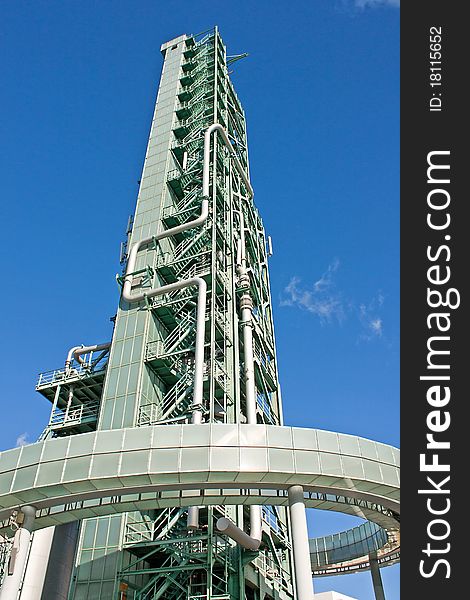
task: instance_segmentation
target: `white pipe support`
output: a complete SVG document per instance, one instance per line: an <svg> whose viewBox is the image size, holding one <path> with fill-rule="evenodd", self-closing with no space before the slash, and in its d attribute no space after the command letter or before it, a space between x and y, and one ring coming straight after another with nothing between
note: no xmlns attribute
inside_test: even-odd
<svg viewBox="0 0 470 600"><path fill-rule="evenodd" d="M293 552L297 600L313 600L314 596L311 567L305 504L303 492L303 487L299 485L295 485L288 488L288 495L290 519L292 538L292 546Z"/></svg>
<svg viewBox="0 0 470 600"><path fill-rule="evenodd" d="M240 299L241 319L241 324L243 328L244 363L246 409L247 424L257 424L257 411L254 360L253 343L252 299L249 293L244 293ZM252 504L249 509L250 517L250 535L247 534L230 520L226 518L218 519L217 524L218 529L236 541L245 548L251 550L257 550L260 546L262 535L262 529L261 506ZM240 210L240 231L239 262L237 270L239 277L239 284L243 286L250 286L250 281L246 265L246 253L243 214Z"/></svg>
<svg viewBox="0 0 470 600"><path fill-rule="evenodd" d="M253 342L253 317L252 312L253 304L251 296L249 292L242 295L240 300L241 314L241 320L243 328L245 375L246 414L248 424L257 424L257 408L255 378ZM241 263L238 270L239 276L239 284L243 286L250 286L250 280L247 269L246 256L245 234L243 213L240 209L240 223ZM256 541L262 539L262 528L261 507L258 505L251 505L249 509L250 515L250 537Z"/></svg>
<svg viewBox="0 0 470 600"><path fill-rule="evenodd" d="M36 508L32 506L26 505L21 508L24 518L22 525L16 532L12 549L8 565L0 591L0 600L17 600L27 559L32 532L36 515Z"/></svg>
<svg viewBox="0 0 470 600"><path fill-rule="evenodd" d="M74 395L74 386L73 384L69 386L67 402L64 418L66 423L68 417L69 411L72 404L73 399Z"/></svg>
<svg viewBox="0 0 470 600"><path fill-rule="evenodd" d="M241 301L241 316L243 328L244 351L245 361L245 387L247 420L248 424L257 424L256 397L253 344L252 301L250 296L247 294L242 296ZM251 505L249 509L250 515L250 535L247 534L227 518L222 518L217 521L217 528L249 550L257 550L261 542L262 530L261 507L258 505ZM230 526L226 525L230 522Z"/></svg>

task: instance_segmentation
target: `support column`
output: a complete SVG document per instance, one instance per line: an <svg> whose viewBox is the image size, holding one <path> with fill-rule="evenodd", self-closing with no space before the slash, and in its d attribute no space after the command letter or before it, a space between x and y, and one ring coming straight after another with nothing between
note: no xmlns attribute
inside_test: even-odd
<svg viewBox="0 0 470 600"><path fill-rule="evenodd" d="M74 566L74 562L79 530L79 522L72 522L54 527L55 530L43 588L42 599L67 600L70 582Z"/></svg>
<svg viewBox="0 0 470 600"><path fill-rule="evenodd" d="M306 515L304 499L302 486L297 485L289 487L288 492L292 538L295 577L297 596L297 600L313 600L314 596L310 556Z"/></svg>
<svg viewBox="0 0 470 600"><path fill-rule="evenodd" d="M16 531L12 550L2 586L0 590L0 600L17 600L28 554L30 541L36 514L36 509L32 506L24 506L20 509L24 516L22 526Z"/></svg>
<svg viewBox="0 0 470 600"><path fill-rule="evenodd" d="M50 527L34 532L32 539L31 547L23 580L21 592L21 600L41 600L46 573L53 540L55 527Z"/></svg>
<svg viewBox="0 0 470 600"><path fill-rule="evenodd" d="M376 556L370 555L369 557L370 567L375 597L376 600L385 600L385 596L384 591L380 570L379 564Z"/></svg>
<svg viewBox="0 0 470 600"><path fill-rule="evenodd" d="M68 419L70 408L73 400L74 392L74 387L72 383L69 388L68 397L64 418L64 425Z"/></svg>

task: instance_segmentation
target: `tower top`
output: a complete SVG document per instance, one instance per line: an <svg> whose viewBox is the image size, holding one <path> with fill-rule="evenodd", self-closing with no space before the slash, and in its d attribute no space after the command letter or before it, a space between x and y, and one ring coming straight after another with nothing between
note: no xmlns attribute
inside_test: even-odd
<svg viewBox="0 0 470 600"><path fill-rule="evenodd" d="M167 49L177 45L189 37L191 37L186 34L183 34L179 36L162 44L160 50L164 57Z"/></svg>

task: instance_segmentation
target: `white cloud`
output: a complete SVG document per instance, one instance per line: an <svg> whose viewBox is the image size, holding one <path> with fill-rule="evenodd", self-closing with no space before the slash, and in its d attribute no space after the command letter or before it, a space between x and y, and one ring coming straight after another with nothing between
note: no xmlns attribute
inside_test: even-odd
<svg viewBox="0 0 470 600"><path fill-rule="evenodd" d="M364 331L360 339L368 341L372 340L374 338L378 338L382 337L383 331L383 321L377 310L383 306L385 299L384 295L380 292L367 304L361 304L359 307L358 316Z"/></svg>
<svg viewBox="0 0 470 600"><path fill-rule="evenodd" d="M380 337L382 334L382 319L380 318L376 318L371 320L369 324L370 328L374 333L375 334Z"/></svg>
<svg viewBox="0 0 470 600"><path fill-rule="evenodd" d="M340 322L345 318L345 307L340 295L335 290L335 285L333 279L333 275L339 267L339 261L335 260L329 265L327 270L313 285L311 289L301 286L301 281L297 276L292 277L289 283L284 290L285 297L281 299L281 306L295 306L305 310L317 316L322 324L336 320Z"/></svg>
<svg viewBox="0 0 470 600"><path fill-rule="evenodd" d="M280 301L281 306L297 307L310 313L317 317L322 325L336 323L340 323L350 316L355 316L358 320L362 329L358 340L369 341L383 337L383 320L379 313L386 297L380 291L367 303L358 304L351 300L345 300L344 294L338 291L334 277L340 266L339 260L335 259L328 267L326 271L310 286L303 285L299 277L293 276L284 290L284 294Z"/></svg>
<svg viewBox="0 0 470 600"><path fill-rule="evenodd" d="M16 442L16 447L19 447L27 444L28 442L28 438L29 434L27 432L23 432L17 437Z"/></svg>
<svg viewBox="0 0 470 600"><path fill-rule="evenodd" d="M400 0L353 0L356 7L363 9L367 7L373 8L383 6L387 6L399 8L400 6Z"/></svg>

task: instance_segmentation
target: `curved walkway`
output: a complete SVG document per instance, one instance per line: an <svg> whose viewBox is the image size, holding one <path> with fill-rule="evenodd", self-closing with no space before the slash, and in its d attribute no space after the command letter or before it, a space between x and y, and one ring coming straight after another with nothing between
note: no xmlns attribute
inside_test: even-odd
<svg viewBox="0 0 470 600"><path fill-rule="evenodd" d="M254 504L287 505L287 488L294 485L304 486L306 506L356 515L377 524L373 531L365 525L333 537L329 548L326 537L310 541L313 572L321 576L325 570L367 568L367 556L361 556L362 549L378 551L384 562L397 551L399 544L399 452L396 448L354 436L312 429L257 425L190 424L163 427L158 426L94 432L36 443L0 453L0 520L4 520L0 532L7 527L7 521L12 511L27 503L37 508L36 529L98 515L171 506L227 504Z"/></svg>

